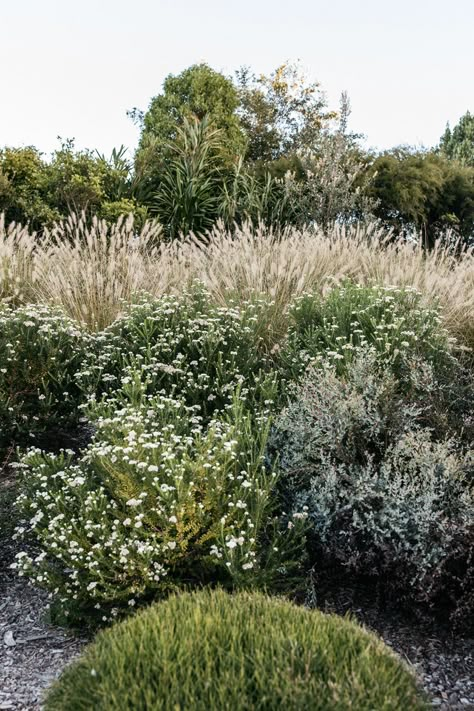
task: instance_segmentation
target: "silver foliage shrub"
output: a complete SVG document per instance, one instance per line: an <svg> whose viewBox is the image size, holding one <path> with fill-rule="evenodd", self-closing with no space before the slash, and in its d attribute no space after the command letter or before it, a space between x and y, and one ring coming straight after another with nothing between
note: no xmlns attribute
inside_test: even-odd
<svg viewBox="0 0 474 711"><path fill-rule="evenodd" d="M311 523L313 559L353 574L376 575L399 594L437 605L446 603L459 614L472 608L474 509L472 486L474 470L474 450L464 445L452 430L441 437L437 429L429 426L436 383L433 371L415 359L407 359L406 368L414 387L408 393L385 364L381 364L374 348L358 349L344 376L337 374L335 364L326 363L309 369L294 394L293 400L276 421L270 441L270 455L279 460L284 494L289 504L299 510L306 506Z"/></svg>

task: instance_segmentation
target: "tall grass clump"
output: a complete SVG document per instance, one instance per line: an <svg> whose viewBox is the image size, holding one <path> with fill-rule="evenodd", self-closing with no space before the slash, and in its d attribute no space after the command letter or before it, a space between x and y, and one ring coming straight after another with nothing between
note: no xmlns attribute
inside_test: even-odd
<svg viewBox="0 0 474 711"><path fill-rule="evenodd" d="M46 700L46 711L79 711L93 708L99 711L120 711L184 709L203 711L214 709L241 711L251 709L266 711L311 709L315 711L343 711L347 709L389 711L408 709L419 711L427 707L408 668L375 636L351 621L294 606L284 600L246 593L230 596L220 591L175 596L100 634L82 657L70 666L52 688Z"/></svg>
<svg viewBox="0 0 474 711"><path fill-rule="evenodd" d="M88 225L83 217L73 216L50 230L45 230L40 240L19 227L0 230L0 251L4 266L1 290L2 298L10 298L15 294L22 298L61 306L67 314L97 330L111 323L133 292L144 290L158 296L164 293L177 293L197 279L205 283L218 304L227 303L229 299L245 299L255 292L268 296L274 301L273 328L276 339L286 326L285 313L290 299L307 291L325 291L328 279L342 280L348 278L365 285L412 287L421 292L426 301L438 300L443 320L450 332L466 347L474 348L474 257L472 248L457 249L448 235L438 241L434 249L428 252L415 242L401 241L377 224L345 226L337 225L324 232L316 228L274 230L249 224L228 230L221 226L216 227L204 238L187 235L170 242L163 241L157 223L149 223L137 234L130 219L121 219L112 227L97 219Z"/></svg>
<svg viewBox="0 0 474 711"><path fill-rule="evenodd" d="M459 250L448 238L445 244L440 240L431 252L425 252L418 243L395 239L392 234L375 224L344 226L335 225L327 234L317 229L298 230L289 228L278 234L264 228L255 230L248 226L231 233L215 228L205 245L197 243L194 248L189 244L186 249L196 253L192 261L196 275L202 280L221 302L237 294L244 297L253 291L269 294L276 304L276 317L281 319L291 299L308 291L326 292L329 281L349 279L364 285L395 286L413 288L420 292L426 302L439 301L444 322L451 333L464 345L474 348L474 256L472 248Z"/></svg>
<svg viewBox="0 0 474 711"><path fill-rule="evenodd" d="M66 222L61 223L44 235L36 263L37 274L36 297L41 301L52 304L59 304L69 316L87 324L92 330L99 330L116 318L124 301L129 301L133 293L143 288L148 279L147 265L158 258L157 246L160 240L160 229L157 224L148 222L139 233L135 230L132 217L122 218L112 226L95 218L90 225L83 214L80 218L73 214Z"/></svg>
<svg viewBox="0 0 474 711"><path fill-rule="evenodd" d="M13 223L7 226L3 212L0 216L0 302L16 305L35 300L34 284L36 279L35 266L36 262L35 255L37 244L35 233L30 233L27 227Z"/></svg>

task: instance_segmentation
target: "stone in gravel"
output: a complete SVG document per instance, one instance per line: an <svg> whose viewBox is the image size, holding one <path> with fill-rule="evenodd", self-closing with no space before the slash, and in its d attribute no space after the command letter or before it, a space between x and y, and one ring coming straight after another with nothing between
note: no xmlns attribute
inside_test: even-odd
<svg viewBox="0 0 474 711"><path fill-rule="evenodd" d="M12 647L16 645L16 642L14 638L13 632L9 629L4 635L4 644L9 647Z"/></svg>

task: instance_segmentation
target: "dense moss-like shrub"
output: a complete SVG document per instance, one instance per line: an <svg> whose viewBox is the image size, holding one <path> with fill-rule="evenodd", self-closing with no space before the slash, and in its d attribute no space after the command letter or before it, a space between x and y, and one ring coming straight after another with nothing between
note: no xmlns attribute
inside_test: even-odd
<svg viewBox="0 0 474 711"><path fill-rule="evenodd" d="M80 412L78 405L84 398L75 378L76 373L82 365L91 345L91 339L76 323L59 312L48 307L35 305L16 309L4 305L0 311L0 453L10 446L34 444L40 433L60 427L68 427L77 422Z"/></svg>
<svg viewBox="0 0 474 711"><path fill-rule="evenodd" d="M278 460L282 471L281 484L289 506L307 507L312 533L313 561L339 564L342 569L353 574L382 576L384 582L401 592L429 603L447 602L455 610L468 610L474 603L471 584L473 573L472 546L474 451L461 444L459 438L435 438L435 431L425 425L430 419L430 406L417 391L409 397L388 367L381 369L376 352L358 349L343 378L337 375L336 368L330 364L309 370L293 401L277 420L270 441L270 451ZM420 380L435 389L435 385L422 370ZM412 361L412 380L417 378L417 361Z"/></svg>
<svg viewBox="0 0 474 711"><path fill-rule="evenodd" d="M98 405L95 439L78 460L70 453L48 454L32 450L21 463L23 492L17 502L25 519L17 534L32 534L41 553L32 556L24 550L17 555L17 569L54 593L61 608L70 616L96 616L105 621L132 608L136 604L181 587L220 582L231 587L290 586L301 559L304 513L298 512L290 519L276 514L276 475L262 464L269 426L245 413L236 393L230 413L203 426L196 409L170 397L139 395L131 384L128 404L111 399Z"/></svg>
<svg viewBox="0 0 474 711"><path fill-rule="evenodd" d="M361 711L421 710L427 707L417 690L414 678L401 661L374 635L348 620L297 607L288 602L258 594L240 594L231 596L221 591L175 596L100 634L80 659L67 668L48 694L46 711L78 711L92 709L99 711L132 711L180 709L203 711L218 709L276 711L283 708L292 710L341 711L351 708Z"/></svg>

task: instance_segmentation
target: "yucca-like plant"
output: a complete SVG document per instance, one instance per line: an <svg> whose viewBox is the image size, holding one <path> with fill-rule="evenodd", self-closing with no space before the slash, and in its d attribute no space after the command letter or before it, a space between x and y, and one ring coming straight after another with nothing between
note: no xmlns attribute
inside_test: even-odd
<svg viewBox="0 0 474 711"><path fill-rule="evenodd" d="M185 119L182 127L179 128L176 142L169 146L171 155L163 171L154 205L154 210L170 238L193 231L201 234L211 228L219 216L219 196L222 190L222 166L218 159L219 150L221 146L221 131L213 128L206 117L202 121Z"/></svg>
<svg viewBox="0 0 474 711"><path fill-rule="evenodd" d="M240 225L248 223L279 227L283 226L287 220L289 205L283 181L276 179L268 172L263 176L258 176L244 166L243 158L241 156L235 163L231 177L223 184L221 210L221 216L227 226L232 227L236 222Z"/></svg>

